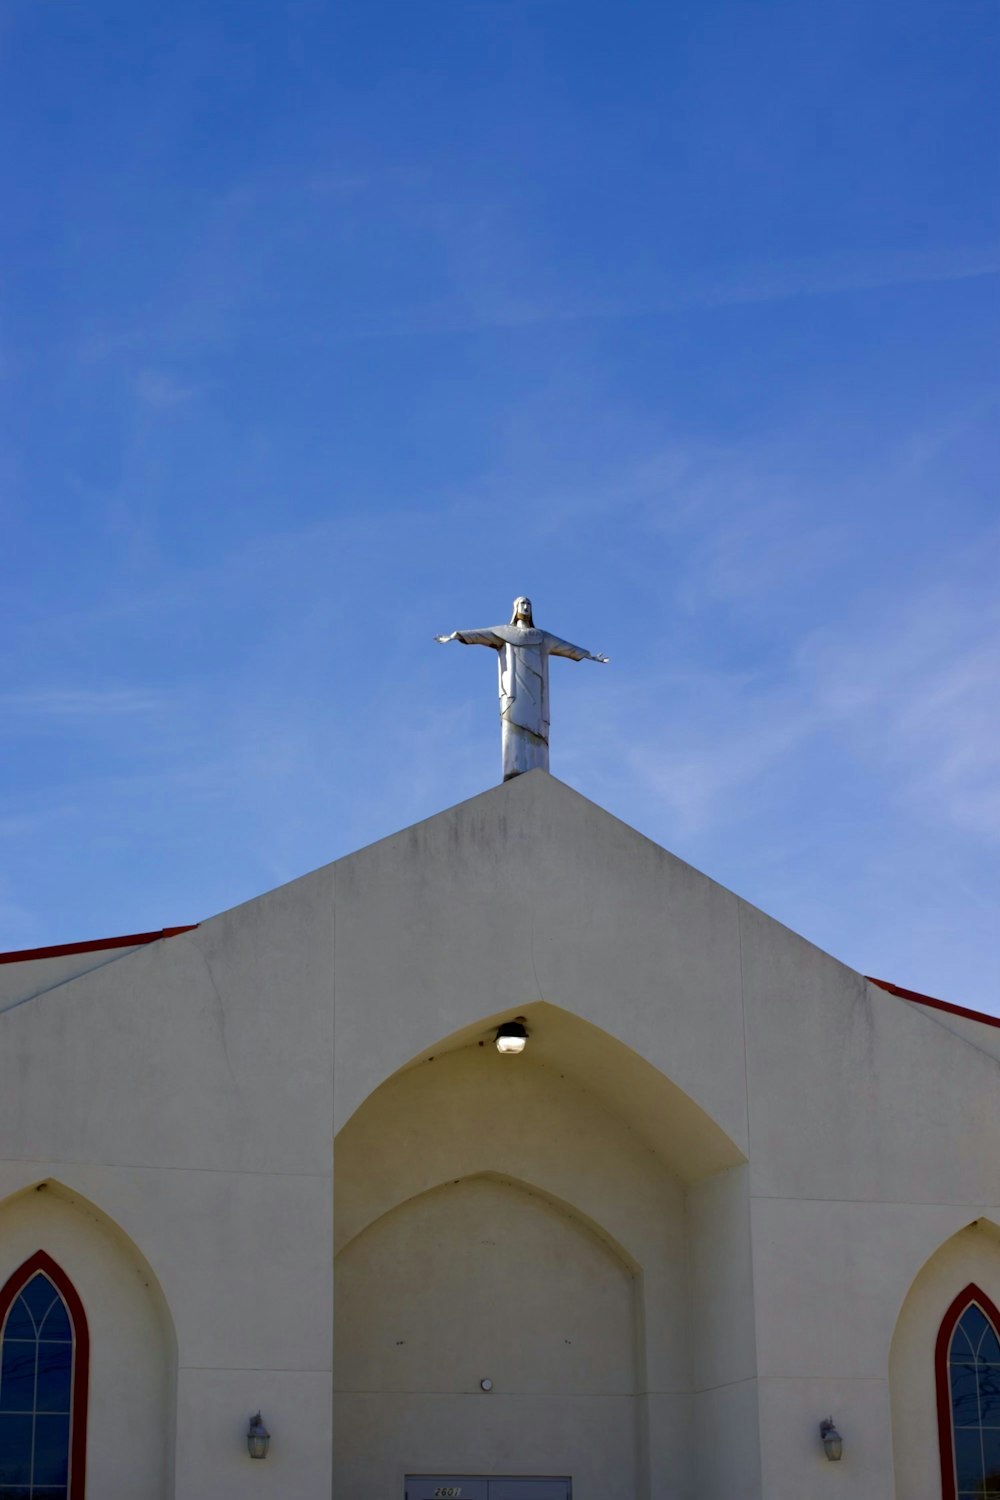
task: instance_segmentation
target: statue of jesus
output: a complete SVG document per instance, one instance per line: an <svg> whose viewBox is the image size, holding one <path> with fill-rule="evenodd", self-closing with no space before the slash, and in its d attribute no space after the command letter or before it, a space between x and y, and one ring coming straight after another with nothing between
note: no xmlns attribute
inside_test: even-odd
<svg viewBox="0 0 1000 1500"><path fill-rule="evenodd" d="M503 780L536 768L548 770L549 709L548 704L548 657L552 655L604 663L609 659L601 653L594 654L534 626L530 599L521 595L515 599L510 623L474 630L461 630L434 638L444 644L457 639L461 644L486 646L498 651L500 709L501 713Z"/></svg>

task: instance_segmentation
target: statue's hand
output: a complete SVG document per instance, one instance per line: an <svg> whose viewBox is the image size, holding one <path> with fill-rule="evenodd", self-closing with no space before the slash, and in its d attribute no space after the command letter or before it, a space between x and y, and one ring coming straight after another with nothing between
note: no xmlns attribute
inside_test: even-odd
<svg viewBox="0 0 1000 1500"><path fill-rule="evenodd" d="M447 643L453 639L454 639L454 633L449 634L434 635L434 640L440 643Z"/></svg>
<svg viewBox="0 0 1000 1500"><path fill-rule="evenodd" d="M592 654L591 659L597 662L607 664L611 659L602 653L595 653L597 654Z"/></svg>

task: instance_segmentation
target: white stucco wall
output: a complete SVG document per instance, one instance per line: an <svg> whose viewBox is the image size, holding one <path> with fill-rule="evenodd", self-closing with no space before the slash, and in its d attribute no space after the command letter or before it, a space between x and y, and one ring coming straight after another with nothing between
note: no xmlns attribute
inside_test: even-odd
<svg viewBox="0 0 1000 1500"><path fill-rule="evenodd" d="M65 954L0 963L0 1011L13 1007L85 973L114 962L137 950L140 945L98 949L87 952Z"/></svg>
<svg viewBox="0 0 1000 1500"><path fill-rule="evenodd" d="M463 1027L543 999L608 1031L647 1060L704 1110L719 1131L745 1153L747 1121L737 899L728 892L549 776L532 772L336 863L335 1105L338 1128L385 1077ZM704 1170L734 1162L723 1150Z"/></svg>
<svg viewBox="0 0 1000 1500"><path fill-rule="evenodd" d="M763 1491L768 1500L797 1500L804 1491L862 1500L891 1500L897 1494L890 1417L890 1348L897 1314L922 1264L949 1236L983 1212L995 1217L1000 1194L1000 1067L996 1058L939 1024L935 1014L887 994L760 913L743 906L741 916L749 1098L751 1200ZM819 1421L832 1413L845 1438L844 1459L837 1465L826 1463L816 1434ZM926 1367L933 1361L933 1337L920 1356Z"/></svg>
<svg viewBox="0 0 1000 1500"><path fill-rule="evenodd" d="M758 1402L749 1166L742 1166L712 1175L689 1188L687 1196L687 1233L690 1266L689 1291L693 1441L690 1445L696 1473L695 1494L737 1500L758 1500L761 1482L757 1408ZM670 1475L673 1449L664 1443L652 1459L657 1472Z"/></svg>
<svg viewBox="0 0 1000 1500"><path fill-rule="evenodd" d="M732 1211L719 1256L717 1284L737 1304L753 1287L754 1333L735 1339L742 1376L694 1392L701 1472L708 1493L799 1497L805 1488L837 1484L841 1494L890 1497L894 1491L889 1415L889 1348L895 1316L921 1260L943 1238L1000 1197L996 1059L920 1008L871 987L858 975L553 784L529 776L497 796L458 809L338 865L338 1068L338 1110L348 1111L373 1081L479 1015L503 1018L537 995L605 1029L651 1061L701 1107L751 1159L743 1217ZM830 1412L851 1433L841 1465L827 1464L819 1442L818 1421ZM721 1421L732 1436L727 1455L714 1438ZM378 942L378 930L394 932L393 943Z"/></svg>
<svg viewBox="0 0 1000 1500"><path fill-rule="evenodd" d="M71 977L63 968L27 975L38 994L0 1017L0 1199L49 1176L93 1203L154 1271L176 1333L176 1417L169 1411L178 1498L330 1494L334 1228L351 1285L345 1347L361 1370L388 1324L365 1312L364 1240L399 1267L410 1227L444 1225L472 1286L476 1282L466 1216L448 1219L446 1182L512 1204L504 1267L543 1255L531 1237L542 1223L578 1269L611 1253L634 1280L636 1388L602 1396L631 1403L635 1500L924 1499L894 1457L891 1414L926 1401L925 1375L899 1375L932 1357L933 1310L896 1322L928 1259L976 1218L1000 1219L999 1059L974 1033L880 990L548 777L534 772L185 933ZM395 1433L393 1493L415 1443L423 1391L390 1393L354 1423L345 1404L344 1473L376 1431ZM530 1051L505 1074L484 1071L492 1027L518 1013L529 1017ZM478 1401L485 1462L500 1461L503 1403L445 1386L445 1402ZM247 1417L259 1404L275 1437L267 1464L250 1464L242 1444ZM601 1471L597 1423L577 1430L579 1495ZM531 1390L525 1431L554 1427L566 1381L548 1398ZM817 1423L831 1413L845 1436L844 1462L826 1463ZM959 1264L935 1260L942 1297ZM399 1306L426 1315L402 1279ZM459 1357L454 1342L441 1341L441 1368ZM133 1494L111 1478L101 1500ZM523 1212L524 1185L546 1206ZM337 1206L330 1159L336 1131Z"/></svg>
<svg viewBox="0 0 1000 1500"><path fill-rule="evenodd" d="M186 933L145 947L46 992L0 1017L3 1076L0 1119L8 1194L39 1176L50 1176L89 1198L127 1236L156 1272L178 1339L176 1410L163 1413L173 1447L176 1500L244 1496L249 1483L259 1495L329 1494L332 1319L331 877L321 873ZM244 1447L248 1417L260 1405L275 1437L266 1464L252 1464ZM122 1473L102 1491L100 1500L131 1500L130 1480Z"/></svg>
<svg viewBox="0 0 1000 1500"><path fill-rule="evenodd" d="M958 1014L938 1007L923 1005L916 1002L902 1001L933 1023L953 1033L980 1050L989 1053L1000 1061L1000 1022L994 1017L977 1018Z"/></svg>

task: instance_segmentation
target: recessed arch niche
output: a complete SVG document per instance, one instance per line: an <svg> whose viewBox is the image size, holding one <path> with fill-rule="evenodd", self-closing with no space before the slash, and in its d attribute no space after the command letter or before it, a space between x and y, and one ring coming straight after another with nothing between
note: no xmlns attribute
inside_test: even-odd
<svg viewBox="0 0 1000 1500"><path fill-rule="evenodd" d="M405 1452L410 1468L419 1471L446 1457L452 1472L564 1472L568 1455L608 1465L632 1493L635 1480L635 1413L637 1346L633 1272L583 1221L522 1184L484 1174L460 1179L423 1193L378 1219L340 1253L336 1267L338 1298L336 1389L353 1415L340 1426L341 1449L363 1411L368 1443L339 1472L343 1490L365 1496L373 1462L384 1452Z"/></svg>
<svg viewBox="0 0 1000 1500"><path fill-rule="evenodd" d="M129 1236L91 1200L55 1179L45 1179L0 1200L0 1285L41 1249L56 1262L73 1286L84 1308L89 1333L86 1492L89 1497L118 1495L126 1475L130 1500L166 1500L173 1494L172 1469L176 1376L176 1344L170 1315L153 1270Z"/></svg>
<svg viewBox="0 0 1000 1500"><path fill-rule="evenodd" d="M898 1317L890 1349L890 1387L896 1500L941 1500L942 1486L940 1462L936 1352L939 1330L957 1295L972 1283L981 1288L994 1304L1000 1305L1000 1225L981 1217L949 1237L924 1263L907 1292Z"/></svg>

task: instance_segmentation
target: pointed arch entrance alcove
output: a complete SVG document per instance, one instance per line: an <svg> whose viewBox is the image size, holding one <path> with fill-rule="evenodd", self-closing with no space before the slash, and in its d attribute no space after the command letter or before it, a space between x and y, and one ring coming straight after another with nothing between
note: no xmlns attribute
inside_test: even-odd
<svg viewBox="0 0 1000 1500"><path fill-rule="evenodd" d="M383 1083L346 1124L335 1142L335 1481L338 1491L363 1500L400 1495L406 1473L572 1476L574 1500L651 1495L651 1475L670 1470L673 1495L693 1495L691 1320L686 1189L703 1177L740 1163L743 1158L713 1122L654 1068L605 1033L548 1004L526 1009L530 1046L519 1058L500 1057L494 1048L492 1019L440 1044Z"/></svg>

